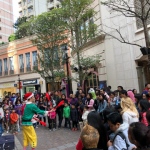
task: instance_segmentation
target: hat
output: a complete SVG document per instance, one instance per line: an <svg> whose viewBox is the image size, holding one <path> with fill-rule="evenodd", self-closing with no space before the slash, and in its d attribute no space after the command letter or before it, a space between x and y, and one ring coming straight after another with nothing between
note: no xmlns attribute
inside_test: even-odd
<svg viewBox="0 0 150 150"><path fill-rule="evenodd" d="M24 100L27 100L34 96L35 95L31 92L29 92L24 95Z"/></svg>
<svg viewBox="0 0 150 150"><path fill-rule="evenodd" d="M85 125L81 133L81 136L80 137L82 141L83 145L86 149L97 148L97 147L99 140L100 135L99 134L98 130L91 126L87 124L88 125Z"/></svg>

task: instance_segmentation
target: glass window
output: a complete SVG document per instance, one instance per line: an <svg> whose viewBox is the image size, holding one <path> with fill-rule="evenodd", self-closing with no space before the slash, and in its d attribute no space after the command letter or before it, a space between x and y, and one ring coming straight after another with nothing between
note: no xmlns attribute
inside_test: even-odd
<svg viewBox="0 0 150 150"><path fill-rule="evenodd" d="M0 72L2 72L2 60L0 60Z"/></svg>
<svg viewBox="0 0 150 150"><path fill-rule="evenodd" d="M33 66L37 66L37 51L33 51L35 52L32 52L32 64Z"/></svg>
<svg viewBox="0 0 150 150"><path fill-rule="evenodd" d="M29 68L30 66L30 53L26 53L26 67Z"/></svg>
<svg viewBox="0 0 150 150"><path fill-rule="evenodd" d="M58 60L58 47L54 47L54 60Z"/></svg>
<svg viewBox="0 0 150 150"><path fill-rule="evenodd" d="M11 57L10 56L9 61L10 70L14 70L13 57Z"/></svg>
<svg viewBox="0 0 150 150"><path fill-rule="evenodd" d="M24 64L23 55L24 54L19 55L19 65L20 69L23 69L24 68Z"/></svg>
<svg viewBox="0 0 150 150"><path fill-rule="evenodd" d="M8 71L8 65L7 58L5 58L4 61L4 71Z"/></svg>
<svg viewBox="0 0 150 150"><path fill-rule="evenodd" d="M29 3L33 0L27 0L27 3Z"/></svg>
<svg viewBox="0 0 150 150"><path fill-rule="evenodd" d="M33 11L33 7L29 7L28 9L28 13L32 12Z"/></svg>
<svg viewBox="0 0 150 150"><path fill-rule="evenodd" d="M64 50L67 48L67 44L63 44L62 46L61 44L62 55L62 59L66 59L66 51L68 50Z"/></svg>

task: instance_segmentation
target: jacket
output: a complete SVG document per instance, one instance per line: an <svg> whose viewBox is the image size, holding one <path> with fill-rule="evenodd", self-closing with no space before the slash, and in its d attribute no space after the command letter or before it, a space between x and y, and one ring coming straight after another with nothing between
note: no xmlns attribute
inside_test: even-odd
<svg viewBox="0 0 150 150"><path fill-rule="evenodd" d="M146 112L142 112L141 115L141 123L146 124L144 125L148 126L148 122L146 118Z"/></svg>
<svg viewBox="0 0 150 150"><path fill-rule="evenodd" d="M63 117L66 118L70 118L70 108L71 107L67 106L63 108Z"/></svg>
<svg viewBox="0 0 150 150"><path fill-rule="evenodd" d="M118 135L116 136L113 142L113 146L108 147L108 150L123 150L121 149L128 150L126 149L131 150L136 146L132 144L131 144L128 138L128 131L129 125L126 123L124 123L120 125L120 126L115 133L115 136L118 132L122 132L124 135L126 139L126 142L123 140L123 138ZM129 146L127 149L126 143L127 142Z"/></svg>
<svg viewBox="0 0 150 150"><path fill-rule="evenodd" d="M106 109L107 105L107 103L105 99L103 102L100 102L97 110L98 113L101 113Z"/></svg>
<svg viewBox="0 0 150 150"><path fill-rule="evenodd" d="M89 102L87 99L86 104L89 108L89 110L95 109L94 108L94 100L92 98Z"/></svg>
<svg viewBox="0 0 150 150"><path fill-rule="evenodd" d="M16 113L11 113L10 116L10 123L13 124L17 122L18 120L18 114Z"/></svg>
<svg viewBox="0 0 150 150"><path fill-rule="evenodd" d="M71 105L73 105L77 106L78 101L77 98L72 98L70 102Z"/></svg>
<svg viewBox="0 0 150 150"><path fill-rule="evenodd" d="M4 117L4 112L2 106L0 109L0 113L2 118Z"/></svg>
<svg viewBox="0 0 150 150"><path fill-rule="evenodd" d="M76 121L77 123L78 119L78 113L76 109L76 108L72 109L71 110L70 116L72 121Z"/></svg>
<svg viewBox="0 0 150 150"><path fill-rule="evenodd" d="M132 112L131 112L125 111L127 112L124 112L122 116L123 120L123 123L126 123L130 125L130 124L134 122L138 122L139 120L139 118L138 118L136 113Z"/></svg>
<svg viewBox="0 0 150 150"><path fill-rule="evenodd" d="M22 114L21 110L22 112L22 104L17 105L19 104L15 105L15 112L19 115L20 115Z"/></svg>

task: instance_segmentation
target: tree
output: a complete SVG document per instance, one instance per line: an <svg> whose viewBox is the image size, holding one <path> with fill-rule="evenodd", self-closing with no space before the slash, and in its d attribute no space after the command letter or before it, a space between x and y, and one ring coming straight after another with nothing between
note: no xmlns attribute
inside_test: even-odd
<svg viewBox="0 0 150 150"><path fill-rule="evenodd" d="M8 41L11 42L15 40L16 38L15 34L11 34L8 38Z"/></svg>
<svg viewBox="0 0 150 150"><path fill-rule="evenodd" d="M38 54L37 61L39 65L35 64L34 70L42 76L47 82L51 82L52 87L55 91L55 85L54 87L55 80L57 77L61 78L65 76L64 70L63 67L62 58L63 52L62 52L60 47L65 43L67 43L67 37L65 33L66 31L66 26L65 28L66 23L62 20L61 16L61 12L58 8L53 10L42 14L36 17L31 19L29 22L26 23L21 27L29 29L26 31L30 34L34 34L31 38L32 43L38 48Z"/></svg>
<svg viewBox="0 0 150 150"><path fill-rule="evenodd" d="M22 18L19 17L16 22L15 22L13 26L16 30L15 35L15 39L19 39L27 36L28 35L27 31L27 28L26 28L23 26L22 25L27 22L27 17L20 17Z"/></svg>
<svg viewBox="0 0 150 150"><path fill-rule="evenodd" d="M150 46L150 38L148 32L148 28L147 26L150 22L150 1L148 0L107 0L101 3L106 6L110 9L110 12L118 12L126 17L133 17L135 18L141 23L144 30L144 34L145 38L146 46L148 49ZM116 29L116 30L120 35L122 43L125 43L129 44L134 45L134 44L124 40L122 36L121 38L121 34L120 31ZM141 46L137 44L137 46Z"/></svg>
<svg viewBox="0 0 150 150"><path fill-rule="evenodd" d="M71 43L70 45L73 51L76 53L77 57L77 61L76 62L79 69L78 72L79 78L78 82L80 82L80 86L82 84L82 80L83 80L82 76L81 64L81 50L85 45L88 42L96 37L97 32L97 27L94 23L94 14L96 13L91 6L91 5L93 1L91 0L64 0L62 3L62 8L61 6L62 12L63 13L61 13L64 19L67 23L67 28L69 32L67 33L71 34Z"/></svg>

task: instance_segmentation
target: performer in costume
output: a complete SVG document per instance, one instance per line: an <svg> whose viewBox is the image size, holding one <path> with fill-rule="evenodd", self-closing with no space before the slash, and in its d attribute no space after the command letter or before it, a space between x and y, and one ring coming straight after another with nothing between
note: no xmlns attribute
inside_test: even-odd
<svg viewBox="0 0 150 150"><path fill-rule="evenodd" d="M48 113L48 111L44 111L39 109L34 103L35 101L34 94L30 92L28 93L26 93L24 97L24 100L26 100L26 103L24 107L22 119L23 139L23 143L24 149L22 150L26 150L26 148L30 143L32 150L36 150L35 149L37 145L37 137L33 126L31 121L35 113L43 115L47 115Z"/></svg>
<svg viewBox="0 0 150 150"><path fill-rule="evenodd" d="M93 94L92 95L92 99L95 100L96 100L96 94L94 89L92 88L90 88L88 92L89 93Z"/></svg>

